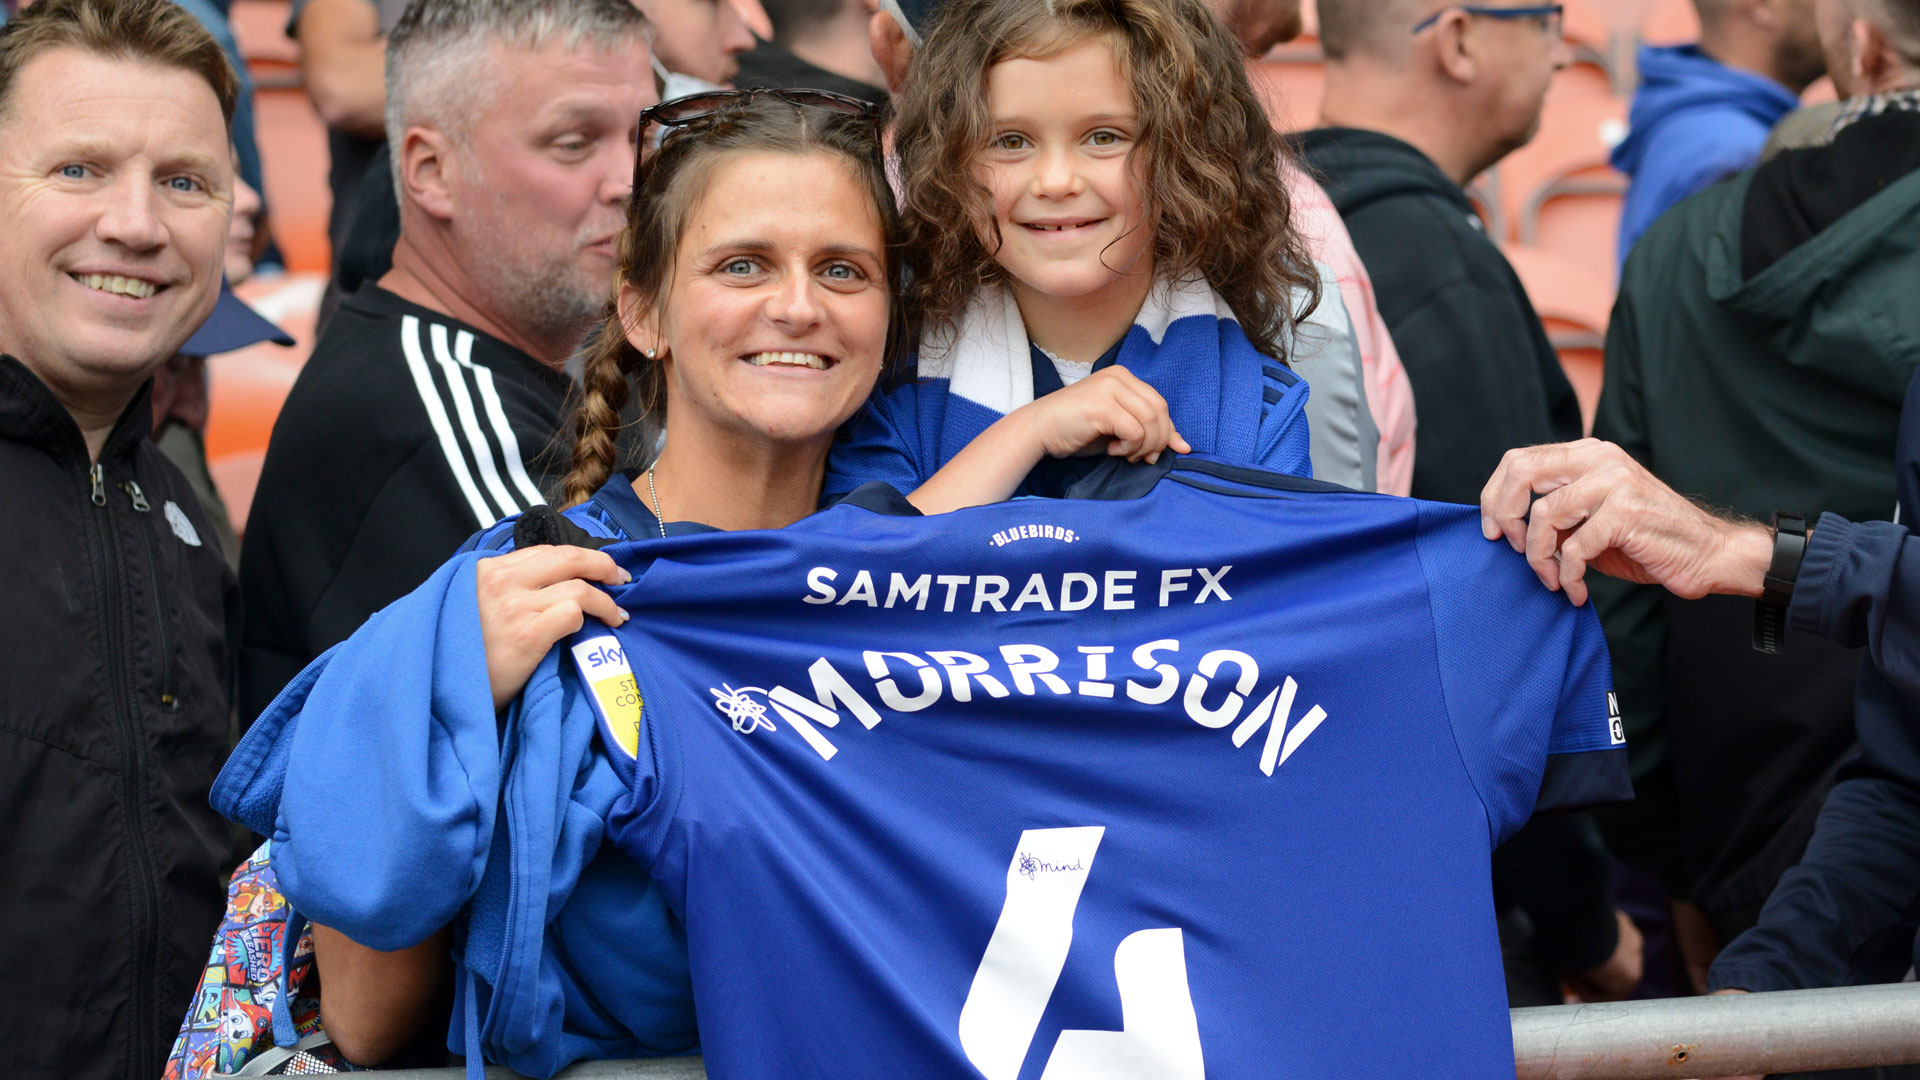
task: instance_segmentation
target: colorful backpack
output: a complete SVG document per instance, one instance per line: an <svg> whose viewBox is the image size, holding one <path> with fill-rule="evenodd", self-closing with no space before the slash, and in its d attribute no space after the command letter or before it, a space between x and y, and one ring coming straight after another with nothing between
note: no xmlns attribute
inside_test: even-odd
<svg viewBox="0 0 1920 1080"><path fill-rule="evenodd" d="M342 1057L320 1027L318 988L300 994L313 968L312 930L280 891L270 863L270 840L237 868L230 880L226 912L214 938L212 951L165 1067L164 1080L230 1075L306 1075L359 1071Z"/></svg>

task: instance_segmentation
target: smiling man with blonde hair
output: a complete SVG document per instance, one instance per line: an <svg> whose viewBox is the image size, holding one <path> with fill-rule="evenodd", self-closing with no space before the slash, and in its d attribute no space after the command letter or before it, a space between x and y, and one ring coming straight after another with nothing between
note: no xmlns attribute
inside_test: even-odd
<svg viewBox="0 0 1920 1080"><path fill-rule="evenodd" d="M0 1076L146 1079L158 1074L185 1009L220 911L227 829L206 802L228 740L230 660L226 643L232 581L188 483L149 440L151 378L208 316L218 296L235 179L229 134L237 80L218 44L188 13L166 0L42 0L0 29L0 318L0 496L9 512L0 532L0 610L8 613L0 666L0 973Z"/></svg>

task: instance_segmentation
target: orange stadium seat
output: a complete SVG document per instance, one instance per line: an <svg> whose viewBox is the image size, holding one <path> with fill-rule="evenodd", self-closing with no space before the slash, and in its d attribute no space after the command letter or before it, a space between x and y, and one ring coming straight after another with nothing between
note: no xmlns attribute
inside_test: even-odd
<svg viewBox="0 0 1920 1080"><path fill-rule="evenodd" d="M329 162L325 128L303 90L296 88L262 89L256 94L256 132L262 158L272 230L290 271L326 272L331 267L327 223L331 202L328 180Z"/></svg>
<svg viewBox="0 0 1920 1080"><path fill-rule="evenodd" d="M1590 175L1564 178L1537 190L1533 199L1524 208L1517 239L1557 253L1566 254L1611 276L1615 263L1624 192L1624 181L1610 173L1595 171Z"/></svg>
<svg viewBox="0 0 1920 1080"><path fill-rule="evenodd" d="M1562 34L1572 52L1572 63L1555 76L1549 93L1556 97L1606 97L1614 94L1617 84L1615 73L1614 30L1605 16L1582 0L1564 0L1565 6Z"/></svg>
<svg viewBox="0 0 1920 1080"><path fill-rule="evenodd" d="M297 78L298 51L295 42L285 33L290 11L290 0L234 0L229 11L230 24L251 72L257 81L276 86L286 85Z"/></svg>
<svg viewBox="0 0 1920 1080"><path fill-rule="evenodd" d="M1696 42L1700 39L1700 24L1693 0L1659 0L1643 12L1638 28L1638 36L1643 43L1655 45L1672 45Z"/></svg>
<svg viewBox="0 0 1920 1080"><path fill-rule="evenodd" d="M1499 164L1497 193L1504 240L1543 247L1597 269L1611 268L1614 260L1615 234L1626 179L1608 165L1608 153L1624 134L1626 103L1617 99L1549 100L1540 130L1531 143L1507 157Z"/></svg>
<svg viewBox="0 0 1920 1080"><path fill-rule="evenodd" d="M292 275L246 281L235 290L297 341L293 348L264 343L208 359L210 409L205 441L210 473L231 515L235 530L242 533L273 425L291 387L313 346L319 299L326 282L323 275Z"/></svg>
<svg viewBox="0 0 1920 1080"><path fill-rule="evenodd" d="M1317 46L1302 46L1296 42L1277 47L1264 58L1248 65L1248 73L1254 89L1262 98L1277 128L1283 131L1305 130L1316 125L1323 96L1325 79L1322 60Z"/></svg>
<svg viewBox="0 0 1920 1080"><path fill-rule="evenodd" d="M1583 431L1590 431L1603 379L1603 347L1614 291L1610 268L1601 271L1551 252L1523 245L1510 245L1503 247L1545 327L1580 402Z"/></svg>

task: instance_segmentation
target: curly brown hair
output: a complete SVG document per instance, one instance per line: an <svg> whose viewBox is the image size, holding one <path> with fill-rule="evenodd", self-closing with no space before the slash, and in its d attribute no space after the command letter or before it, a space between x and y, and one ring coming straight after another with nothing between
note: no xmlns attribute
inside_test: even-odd
<svg viewBox="0 0 1920 1080"><path fill-rule="evenodd" d="M869 120L797 106L771 97L755 97L725 106L687 131L671 135L640 166L620 237L612 293L600 329L585 347L581 386L567 424L573 429L572 466L563 483L563 506L571 507L588 500L619 466L619 435L627 423L622 417L635 390L638 394L638 422L659 431L666 404L666 371L632 345L617 306L623 286L634 287L642 308L661 312L668 297L680 241L717 167L730 156L754 152L831 156L846 162L877 208L886 244L890 320L897 323L901 306L893 288L893 260L899 234L897 213L882 163L877 131ZM896 324L887 337L890 357L900 336Z"/></svg>
<svg viewBox="0 0 1920 1080"><path fill-rule="evenodd" d="M993 134L985 79L992 65L1016 57L1047 58L1095 35L1109 41L1134 96L1141 128L1134 154L1144 154L1144 206L1152 229L1155 272L1179 281L1199 274L1224 298L1255 347L1283 360L1288 332L1319 303L1319 279L1303 241L1291 224L1290 203L1278 171L1286 152L1248 78L1239 46L1200 0L948 0L929 28L897 100L896 144L901 164L908 308L924 329L952 329L971 296L1006 277L992 255L1000 242L991 197L978 175L977 162ZM1309 299L1298 311L1292 306L1295 294Z"/></svg>

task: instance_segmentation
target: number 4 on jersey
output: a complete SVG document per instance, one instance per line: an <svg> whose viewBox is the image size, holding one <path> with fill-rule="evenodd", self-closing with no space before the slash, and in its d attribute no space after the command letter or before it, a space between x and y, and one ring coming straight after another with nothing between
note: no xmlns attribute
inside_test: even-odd
<svg viewBox="0 0 1920 1080"><path fill-rule="evenodd" d="M964 1053L987 1080L1017 1080L1066 961L1073 934L1073 916L1104 831L1101 826L1024 830L1007 872L1006 900L959 1017L959 1036ZM1129 934L1117 947L1113 964L1124 1018L1122 1031L1063 1030L1043 1070L1042 1080L1203 1080L1204 1068L1196 1018L1186 976L1182 930L1162 927Z"/></svg>

